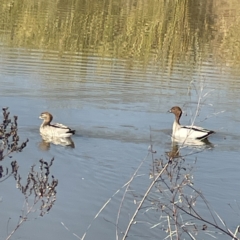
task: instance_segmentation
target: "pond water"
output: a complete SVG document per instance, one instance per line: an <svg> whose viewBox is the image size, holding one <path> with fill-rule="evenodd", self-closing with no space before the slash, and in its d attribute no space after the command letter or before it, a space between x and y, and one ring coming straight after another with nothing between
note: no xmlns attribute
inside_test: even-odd
<svg viewBox="0 0 240 240"><path fill-rule="evenodd" d="M97 1L75 1L52 3L46 1L23 2L21 6L14 2L1 0L0 53L0 95L1 107L8 106L11 114L19 117L18 127L21 140L29 139L28 145L21 153L13 154L13 158L17 160L22 177L26 175L33 164L38 165L39 158L49 162L53 156L55 160L50 172L60 181L57 190L57 200L49 213L43 217L38 217L38 212L33 212L28 219L16 232L13 238L28 239L76 239L75 233L80 239L87 230L86 239L116 239L116 220L124 189L120 189L131 177L141 162L145 160L131 189L124 200L119 220L119 239L136 207L135 201L139 201L151 182L149 175L152 165L152 158L148 151L150 143L156 151L154 158L165 158L165 153L172 150L171 131L173 116L167 112L173 105L179 105L184 111L181 123L190 125L200 102L200 110L194 123L217 132L208 139L212 144L199 148L191 146L180 149L180 153L185 156L185 161L194 165L193 181L196 188L202 191L205 197L227 224L228 228L234 231L239 221L239 196L240 179L239 170L240 112L238 108L240 101L240 75L239 44L240 4L233 0L223 4L218 1L202 1L201 5L188 1L170 1L166 4L153 0L147 4L143 1L128 2L108 1L104 4ZM1 198L1 239L5 239L17 224L24 200L12 177L0 184ZM64 123L77 131L72 138L75 148L44 143L39 135L40 113L48 110L54 115L54 122ZM129 239L163 239L167 234L160 228L150 229L159 219L160 213L148 211L138 217L138 221L129 232ZM118 189L122 190L113 197L109 203L93 222L94 217L106 202ZM200 204L200 210L204 216L208 216L208 210ZM3 166L7 166L12 159L3 160Z"/></svg>

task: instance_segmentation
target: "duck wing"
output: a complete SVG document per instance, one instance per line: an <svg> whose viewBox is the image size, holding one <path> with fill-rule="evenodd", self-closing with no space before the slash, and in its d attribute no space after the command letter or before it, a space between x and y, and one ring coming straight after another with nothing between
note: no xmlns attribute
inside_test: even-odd
<svg viewBox="0 0 240 240"><path fill-rule="evenodd" d="M182 138L184 138L199 139L199 140L204 139L210 135L214 133L214 131L208 130L201 127L193 126L182 126L178 129L177 133L178 131L177 135Z"/></svg>
<svg viewBox="0 0 240 240"><path fill-rule="evenodd" d="M67 126L59 123L55 123L53 124L50 125L57 128L67 129L71 129Z"/></svg>
<svg viewBox="0 0 240 240"><path fill-rule="evenodd" d="M75 130L73 130L66 126L62 124L53 124L49 125L43 126L40 127L40 131L41 135L49 135L47 136L62 138L69 137L75 133Z"/></svg>
<svg viewBox="0 0 240 240"><path fill-rule="evenodd" d="M73 134L75 134L75 130L73 130L67 126L59 123L56 123L49 125L53 127L56 129L56 132L63 133L70 133L70 134L69 136Z"/></svg>

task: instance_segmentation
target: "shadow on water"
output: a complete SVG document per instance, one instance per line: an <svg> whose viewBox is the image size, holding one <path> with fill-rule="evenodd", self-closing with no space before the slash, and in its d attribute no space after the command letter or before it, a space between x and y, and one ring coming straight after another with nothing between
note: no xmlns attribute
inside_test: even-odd
<svg viewBox="0 0 240 240"><path fill-rule="evenodd" d="M132 126L123 126L125 127L120 126L120 127L113 128L109 127L95 127L80 129L76 129L76 133L73 138L92 138L110 140L118 141L122 142L137 143L135 144L141 143L149 145L150 141L154 141L156 143L163 143L165 142L166 134L167 130L158 130L160 129L149 130L148 128L144 130L142 129L135 128Z"/></svg>

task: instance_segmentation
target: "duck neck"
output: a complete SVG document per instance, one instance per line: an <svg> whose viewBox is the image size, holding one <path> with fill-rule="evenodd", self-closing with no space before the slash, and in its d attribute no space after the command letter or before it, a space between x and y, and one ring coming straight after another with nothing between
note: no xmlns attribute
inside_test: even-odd
<svg viewBox="0 0 240 240"><path fill-rule="evenodd" d="M175 115L175 121L179 126L180 124L180 120L182 113Z"/></svg>
<svg viewBox="0 0 240 240"><path fill-rule="evenodd" d="M51 122L47 121L44 120L41 125L41 127L44 127L50 125L50 123Z"/></svg>
<svg viewBox="0 0 240 240"><path fill-rule="evenodd" d="M175 115L175 119L173 123L172 134L174 136L176 131L180 128L181 124L180 126L180 122L181 112L179 115Z"/></svg>

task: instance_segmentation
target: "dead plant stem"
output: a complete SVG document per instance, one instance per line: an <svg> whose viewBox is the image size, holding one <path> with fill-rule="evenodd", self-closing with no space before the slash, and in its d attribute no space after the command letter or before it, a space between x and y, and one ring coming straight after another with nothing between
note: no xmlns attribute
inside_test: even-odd
<svg viewBox="0 0 240 240"><path fill-rule="evenodd" d="M147 155L142 161L139 165L137 169L136 169L134 173L131 177L131 179L127 182L127 186L125 190L122 198L121 201L118 211L116 222L116 240L118 240L118 226L121 210L123 203L124 200L129 187L131 182L133 181L137 173L142 165L148 157L149 156L149 152ZM126 187L126 184L125 185Z"/></svg>
<svg viewBox="0 0 240 240"><path fill-rule="evenodd" d="M122 239L123 240L125 240L130 229L137 214L145 200L149 193L152 188L158 179L163 173L168 166L170 164L168 163L167 162L161 171L157 176L152 182L147 190L144 195L138 206L131 219L128 225L124 235Z"/></svg>
<svg viewBox="0 0 240 240"><path fill-rule="evenodd" d="M230 232L226 230L211 222L201 217L199 217L187 211L183 208L181 207L177 204L175 204L177 208L178 208L190 216L195 218L214 227L223 232L234 239L235 240L240 240L236 237Z"/></svg>

